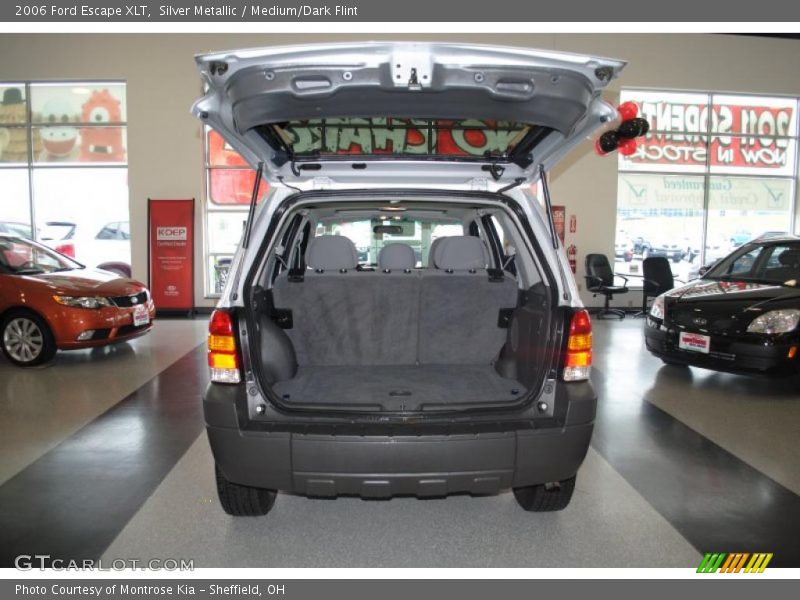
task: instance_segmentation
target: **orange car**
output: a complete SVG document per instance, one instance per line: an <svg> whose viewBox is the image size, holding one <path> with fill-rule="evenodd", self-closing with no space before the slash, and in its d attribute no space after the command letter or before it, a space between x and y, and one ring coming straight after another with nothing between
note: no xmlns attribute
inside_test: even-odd
<svg viewBox="0 0 800 600"><path fill-rule="evenodd" d="M106 271L90 269L38 243L18 237L0 234L0 342L4 354L12 363L24 367L38 365L51 360L56 351L100 346L128 340L142 335L151 329L155 308L149 292L143 284Z"/></svg>

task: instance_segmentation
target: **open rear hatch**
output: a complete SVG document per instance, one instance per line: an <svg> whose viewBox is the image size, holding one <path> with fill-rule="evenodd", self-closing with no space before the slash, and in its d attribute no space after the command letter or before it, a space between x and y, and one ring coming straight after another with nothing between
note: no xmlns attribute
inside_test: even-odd
<svg viewBox="0 0 800 600"><path fill-rule="evenodd" d="M301 187L314 177L325 176L341 181L369 181L375 176L373 166L378 162L382 184L402 183L411 170L461 182L470 177L492 177L498 186L521 179L535 181L540 165L547 169L582 139L618 118L616 110L600 98L601 92L625 65L623 61L564 53L515 48L447 44L379 42L281 47L215 53L195 57L207 85L207 94L194 105L193 113L214 129L254 167L264 162L266 179Z"/></svg>
<svg viewBox="0 0 800 600"><path fill-rule="evenodd" d="M363 203L354 190L392 190L398 197L380 201L373 216L404 209L391 205L406 188L437 188L443 205L466 204L476 213L472 220L491 219L486 210L507 210L497 194L463 194L477 188L489 192L535 180L586 137L618 121L617 110L601 99L601 92L625 65L623 61L528 49L444 44L383 42L286 47L216 53L196 57L208 90L192 111L219 134L272 184L274 192L256 210L262 211L287 198L286 186L302 192L314 190L317 178L328 180L324 197L314 192L293 197L292 202L330 202L342 197ZM254 362L261 366L259 379L284 409L426 412L518 406L543 386L563 330L550 294L555 273L525 280L506 270L495 234L495 258L484 261L477 232L466 229L450 243L454 262L390 273L381 268L365 274L356 266L356 248L345 248L343 264L329 262L340 242L328 238L331 248L317 253L329 263L315 264L295 240L278 230L282 241L260 240L261 264L247 263L251 279L260 267L269 273L267 243L288 253L268 278L241 292L258 307L251 313L261 345ZM537 240L520 229L518 250L542 242L558 247L554 240ZM468 269L460 265L463 250L477 257ZM253 202L244 241L247 246L255 206ZM304 239L325 240L311 231Z"/></svg>

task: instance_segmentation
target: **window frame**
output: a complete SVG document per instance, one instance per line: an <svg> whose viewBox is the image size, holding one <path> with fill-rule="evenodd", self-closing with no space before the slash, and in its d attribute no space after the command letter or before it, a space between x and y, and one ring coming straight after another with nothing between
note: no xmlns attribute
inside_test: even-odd
<svg viewBox="0 0 800 600"><path fill-rule="evenodd" d="M717 131L713 119L707 118L706 128L702 130L650 130L651 134L696 136L700 138L706 149L705 164L696 169L667 164L664 168L632 168L620 154L617 160L617 200L619 204L619 184L621 175L634 174L657 176L678 176L703 179L703 203L701 211L702 225L700 233L700 265L707 264L706 254L709 237L709 211L713 209L712 204L714 193L710 182L718 178L778 180L789 183L791 190L787 215L787 232L791 234L797 231L800 182L800 96L781 94L705 90L665 89L634 86L620 88L620 101L642 101L625 96L639 93L669 95L682 94L706 97L706 107L710 115L715 104L736 105L730 103L731 97L740 100L749 98L762 101L779 99L794 107L794 127L791 135L768 135L774 140L789 140L793 145L793 151L786 157L791 170L787 173L758 172L752 167L728 167L723 170L711 164L712 153L710 149L714 139L722 137L742 139L759 136L751 134L724 132ZM620 209L616 207L615 232L620 232ZM630 287L637 288L642 286L635 279ZM714 102L716 97L726 97L728 101ZM680 211L684 209L664 209ZM646 206L640 210L648 210Z"/></svg>

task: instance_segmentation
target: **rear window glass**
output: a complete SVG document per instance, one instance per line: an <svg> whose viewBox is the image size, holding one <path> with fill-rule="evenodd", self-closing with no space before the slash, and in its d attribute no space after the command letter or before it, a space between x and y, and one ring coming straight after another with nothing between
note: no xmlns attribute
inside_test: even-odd
<svg viewBox="0 0 800 600"><path fill-rule="evenodd" d="M510 121L484 120L434 120L399 118L333 118L316 120L299 120L273 126L276 134L296 157L310 156L361 155L376 155L480 157L506 156L532 131L538 127Z"/></svg>

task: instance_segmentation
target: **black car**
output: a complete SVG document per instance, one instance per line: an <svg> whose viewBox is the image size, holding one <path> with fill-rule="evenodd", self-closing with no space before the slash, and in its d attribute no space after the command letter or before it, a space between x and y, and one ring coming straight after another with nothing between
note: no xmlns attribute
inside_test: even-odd
<svg viewBox="0 0 800 600"><path fill-rule="evenodd" d="M720 371L772 374L800 375L800 237L785 237L747 243L716 264L700 279L666 293L656 299L647 318L645 333L647 349L670 365L692 365Z"/></svg>

